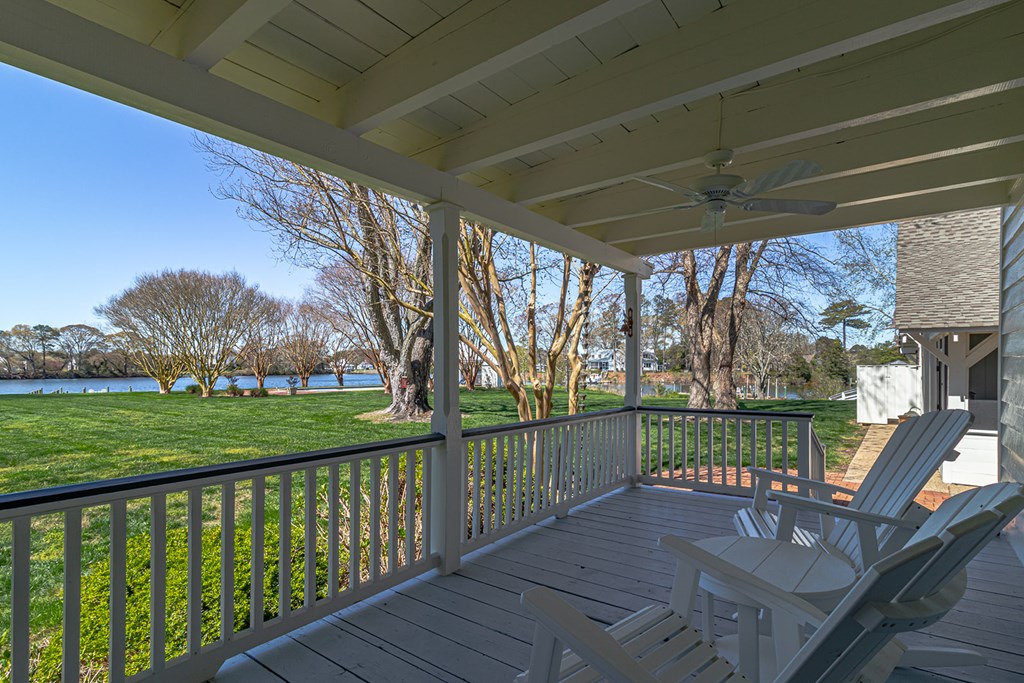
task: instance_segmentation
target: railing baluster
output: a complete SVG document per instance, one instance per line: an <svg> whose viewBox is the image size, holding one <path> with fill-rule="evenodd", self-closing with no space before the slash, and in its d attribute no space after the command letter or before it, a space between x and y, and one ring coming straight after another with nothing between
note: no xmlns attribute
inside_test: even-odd
<svg viewBox="0 0 1024 683"><path fill-rule="evenodd" d="M161 671L165 666L166 660L166 504L166 493L156 493L151 497L150 544L150 665L155 672Z"/></svg>
<svg viewBox="0 0 1024 683"><path fill-rule="evenodd" d="M73 683L80 680L81 587L82 516L80 508L71 508L64 513L64 578L62 654L62 682Z"/></svg>
<svg viewBox="0 0 1024 683"><path fill-rule="evenodd" d="M727 461L728 457L727 420L724 416L720 418L721 428L721 483L724 487L727 483L727 475L728 465Z"/></svg>
<svg viewBox="0 0 1024 683"><path fill-rule="evenodd" d="M317 527L316 520L317 501L316 496L317 470L314 466L305 470L304 485L304 594L303 606L307 608L311 607L315 604L317 591L316 560Z"/></svg>
<svg viewBox="0 0 1024 683"><path fill-rule="evenodd" d="M431 539L430 531L431 525L430 509L431 503L431 459L433 455L433 449L428 447L422 450L421 463L422 481L420 501L420 516L422 532L421 557L425 559L430 557Z"/></svg>
<svg viewBox="0 0 1024 683"><path fill-rule="evenodd" d="M201 649L202 641L201 621L202 615L202 501L203 489L191 487L188 491L187 514L187 559L188 563L187 580L187 629L188 649L190 656L194 657L198 655Z"/></svg>
<svg viewBox="0 0 1024 683"><path fill-rule="evenodd" d="M474 443L473 462L473 484L472 507L472 529L471 538L475 538L478 536L480 527L481 463L483 440Z"/></svg>
<svg viewBox="0 0 1024 683"><path fill-rule="evenodd" d="M264 564L265 546L265 496L266 484L264 476L257 476L252 479L251 506L252 521L251 534L251 572L250 595L250 625L256 631L262 629L264 618L264 582L265 568Z"/></svg>
<svg viewBox="0 0 1024 683"><path fill-rule="evenodd" d="M515 492L515 487L513 475L514 460L513 459L513 445L516 439L514 437L508 438L503 436L502 443L502 450L505 460L505 482L504 519L505 525L511 524L513 520L512 515Z"/></svg>
<svg viewBox="0 0 1024 683"><path fill-rule="evenodd" d="M12 524L12 569L11 604L11 667L12 683L27 683L29 679L30 653L30 578L31 556L31 517L17 517Z"/></svg>
<svg viewBox="0 0 1024 683"><path fill-rule="evenodd" d="M110 619L108 674L110 683L122 683L126 678L126 614L127 592L127 503L123 500L111 502L110 511Z"/></svg>
<svg viewBox="0 0 1024 683"><path fill-rule="evenodd" d="M370 519L370 582L376 582L380 576L380 561L381 557L380 536L381 476L381 457L374 457L370 459L371 469L370 483L371 487L371 500L369 513Z"/></svg>
<svg viewBox="0 0 1024 683"><path fill-rule="evenodd" d="M706 480L709 484L713 481L714 459L714 418L709 416L707 420L707 426L708 430L707 439L707 454L708 468Z"/></svg>
<svg viewBox="0 0 1024 683"><path fill-rule="evenodd" d="M498 435L494 441L494 462L493 469L495 484L493 523L493 530L500 530L503 526L504 494L504 472L505 468L504 435Z"/></svg>
<svg viewBox="0 0 1024 683"><path fill-rule="evenodd" d="M742 435L742 431L743 420L738 416L735 421L735 451L736 459L735 470L736 486L743 486L742 475L742 448L743 442Z"/></svg>
<svg viewBox="0 0 1024 683"><path fill-rule="evenodd" d="M701 418L699 414L693 415L694 429L694 482L697 483L701 480L700 472L702 451L701 446L701 437L702 429Z"/></svg>
<svg viewBox="0 0 1024 683"><path fill-rule="evenodd" d="M279 536L278 559L278 608L279 618L283 619L287 617L290 611L291 591L291 564L290 559L291 535L292 497L292 479L291 472L284 472L280 475L279 488L279 512L278 516Z"/></svg>
<svg viewBox="0 0 1024 683"><path fill-rule="evenodd" d="M389 574L393 574L397 569L398 535L398 513L399 501L398 490L399 454L390 454L388 458L389 479L388 484L388 563L387 570Z"/></svg>
<svg viewBox="0 0 1024 683"><path fill-rule="evenodd" d="M540 510L540 482L542 478L541 452L543 441L539 437L541 431L533 427L527 434L527 445L528 449L527 456L527 472L529 480L527 512L526 517Z"/></svg>
<svg viewBox="0 0 1024 683"><path fill-rule="evenodd" d="M751 419L749 423L750 439L750 464L755 467L759 466L757 457L758 453L757 448L757 431L758 419ZM751 485L753 485L753 481L751 481Z"/></svg>
<svg viewBox="0 0 1024 683"><path fill-rule="evenodd" d="M551 440L551 431L545 428L540 431L541 444L540 448L541 460L540 466L541 470L540 482L541 482L540 488L541 498L539 509L543 510L549 506L550 500L551 478L550 458Z"/></svg>
<svg viewBox="0 0 1024 683"><path fill-rule="evenodd" d="M789 420L783 419L782 424L781 452L782 462L782 469L783 473L788 474L789 434ZM783 490L788 490L788 485Z"/></svg>
<svg viewBox="0 0 1024 683"><path fill-rule="evenodd" d="M681 429L681 477L684 481L689 479L688 472L688 440L689 418L686 414L680 415Z"/></svg>
<svg viewBox="0 0 1024 683"><path fill-rule="evenodd" d="M494 441L489 438L483 441L484 471L483 477L484 493L484 505L482 522L483 524L483 533L490 533L493 529L492 517L493 509L493 500L492 496L493 478L492 458L494 449Z"/></svg>
<svg viewBox="0 0 1024 683"><path fill-rule="evenodd" d="M234 482L227 482L222 485L221 508L221 583L220 587L221 595L221 641L226 642L232 638L234 633L234 595L235 573L235 548L234 544L235 522L235 487Z"/></svg>
<svg viewBox="0 0 1024 683"><path fill-rule="evenodd" d="M770 417L766 419L765 428L765 453L766 463L765 467L770 470L773 470L773 422Z"/></svg>
<svg viewBox="0 0 1024 683"><path fill-rule="evenodd" d="M644 474L649 476L652 472L651 451L651 414L647 413L645 416L646 429L645 427L646 453L646 469Z"/></svg>
<svg viewBox="0 0 1024 683"><path fill-rule="evenodd" d="M339 591L340 577L340 474L338 463L332 463L328 468L328 578L327 595L328 599L336 597Z"/></svg>
<svg viewBox="0 0 1024 683"><path fill-rule="evenodd" d="M669 478L674 478L675 468L675 454L676 450L675 431L675 424L676 420L674 415L668 415L669 425L669 459L668 474Z"/></svg>
<svg viewBox="0 0 1024 683"><path fill-rule="evenodd" d="M349 504L350 508L349 523L349 590L357 589L361 581L361 503L362 493L361 470L362 461L352 461L350 465L349 480Z"/></svg>
<svg viewBox="0 0 1024 683"><path fill-rule="evenodd" d="M657 417L657 456L658 454L656 475L658 479L663 478L663 463L664 459L663 448L663 440L664 436L663 431L663 416L659 414Z"/></svg>
<svg viewBox="0 0 1024 683"><path fill-rule="evenodd" d="M414 565L416 558L416 480L416 450L406 452L405 495L405 563L407 567Z"/></svg>

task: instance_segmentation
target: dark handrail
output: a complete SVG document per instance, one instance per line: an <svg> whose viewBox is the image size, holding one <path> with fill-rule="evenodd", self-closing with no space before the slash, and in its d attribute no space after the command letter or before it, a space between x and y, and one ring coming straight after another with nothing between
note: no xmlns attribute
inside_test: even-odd
<svg viewBox="0 0 1024 683"><path fill-rule="evenodd" d="M725 415L749 417L759 417L785 419L813 419L814 413L743 410L729 410L686 408L674 408L643 405L639 407L639 411L662 413L695 413L713 415Z"/></svg>
<svg viewBox="0 0 1024 683"><path fill-rule="evenodd" d="M547 427L575 422L582 420L632 412L636 411L631 406L622 408L610 409L599 411L580 413L573 415L553 417L525 422L511 423L503 425L490 426L463 430L462 438L471 438L497 432L512 431L537 427Z"/></svg>
<svg viewBox="0 0 1024 683"><path fill-rule="evenodd" d="M323 460L349 457L354 459L361 455L382 451L400 451L445 440L442 434L430 433L424 435L371 443L301 453L267 457L163 472L0 495L0 511L32 506L58 503L88 496L99 496L119 493L130 490L177 484L222 476L233 476L261 470L314 463Z"/></svg>

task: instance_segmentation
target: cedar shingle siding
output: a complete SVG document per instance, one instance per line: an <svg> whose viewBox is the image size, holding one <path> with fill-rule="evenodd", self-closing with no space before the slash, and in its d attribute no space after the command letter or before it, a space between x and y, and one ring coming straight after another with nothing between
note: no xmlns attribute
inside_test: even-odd
<svg viewBox="0 0 1024 683"><path fill-rule="evenodd" d="M943 215L901 222L899 226L897 249L897 287L894 323L898 329L938 329L996 327L999 322L1000 257L1000 209L994 208L979 211Z"/></svg>

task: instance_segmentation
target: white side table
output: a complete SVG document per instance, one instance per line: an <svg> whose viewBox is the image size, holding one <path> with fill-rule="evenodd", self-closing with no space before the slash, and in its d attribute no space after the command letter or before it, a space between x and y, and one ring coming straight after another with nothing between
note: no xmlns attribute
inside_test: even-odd
<svg viewBox="0 0 1024 683"><path fill-rule="evenodd" d="M785 591L796 595L827 613L831 611L848 592L857 579L852 567L842 560L816 549L771 539L726 536L704 539L694 544L734 565L751 573ZM785 665L801 645L800 627L784 614L771 614L772 635L769 642L762 643L758 627L758 612L766 607L742 592L741 587L723 584L702 573L699 584L703 597L702 615L705 638L710 642L714 637L714 602L716 597L736 604L738 608L738 635L717 639L717 647L749 680L772 679L777 672L777 663Z"/></svg>

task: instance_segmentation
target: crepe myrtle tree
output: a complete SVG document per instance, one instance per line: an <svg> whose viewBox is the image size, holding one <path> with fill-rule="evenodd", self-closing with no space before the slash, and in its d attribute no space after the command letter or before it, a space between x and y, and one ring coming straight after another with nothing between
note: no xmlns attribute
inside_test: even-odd
<svg viewBox="0 0 1024 683"><path fill-rule="evenodd" d="M220 274L185 269L138 276L133 286L113 298L97 311L112 324L129 335L137 352L136 362L159 383L161 393L167 393L183 372L189 374L198 386L203 397L210 397L216 382L234 359L243 337L251 328L258 311L265 306L268 297L235 272Z"/></svg>

